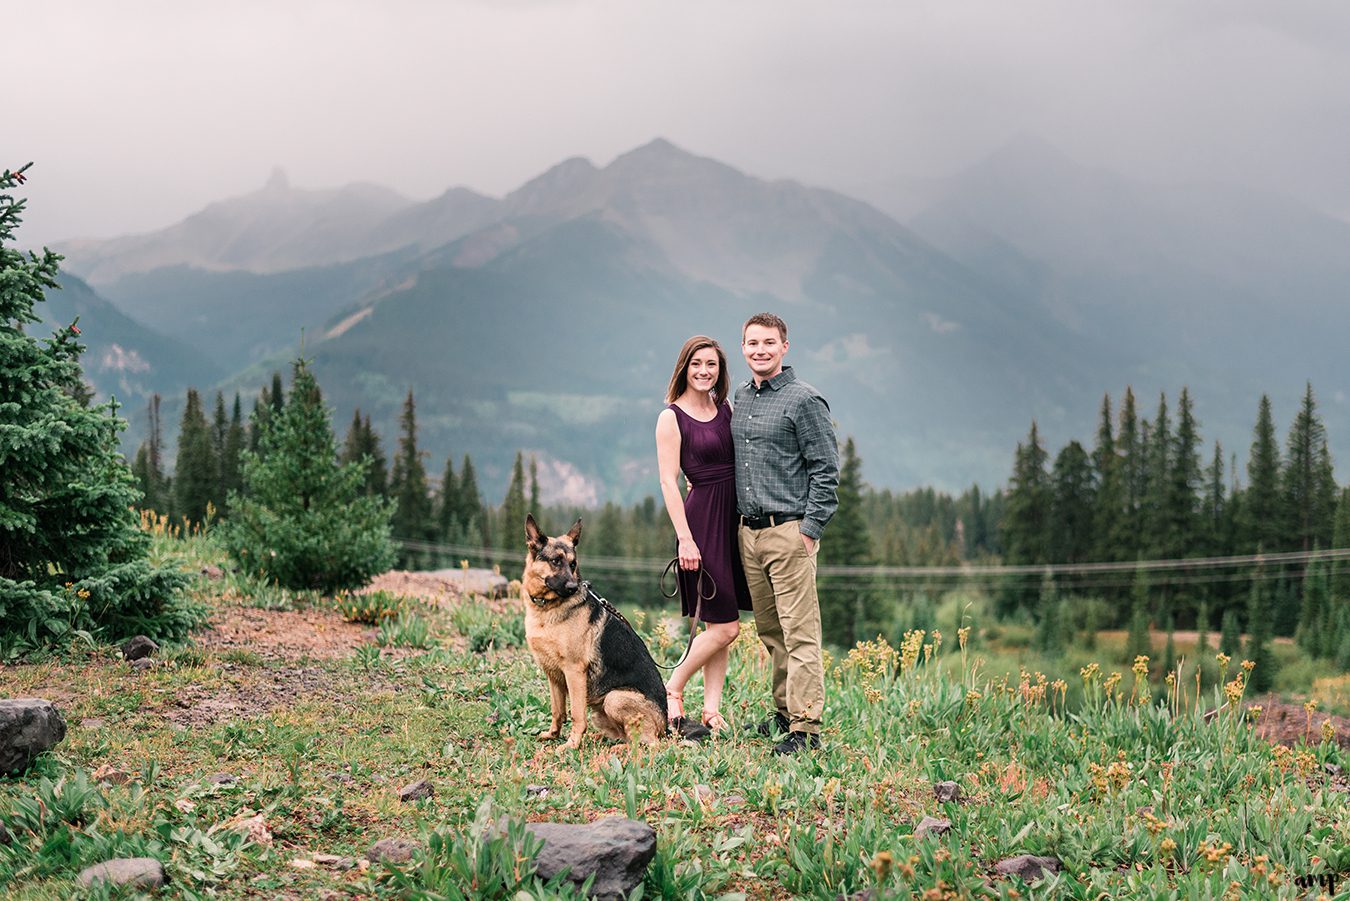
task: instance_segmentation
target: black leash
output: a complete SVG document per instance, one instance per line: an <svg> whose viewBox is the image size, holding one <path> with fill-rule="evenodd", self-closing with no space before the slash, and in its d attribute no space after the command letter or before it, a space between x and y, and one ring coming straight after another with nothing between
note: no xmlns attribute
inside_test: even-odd
<svg viewBox="0 0 1350 901"><path fill-rule="evenodd" d="M676 664L669 667L656 662L657 667L663 670L672 671L676 669L688 658L696 632L703 601L712 599L716 594L716 584L711 575L700 564L696 571L695 584L696 608L691 622L689 638L684 651ZM622 622L641 640L636 630L610 601L596 593L589 582L585 582L587 594L612 615ZM674 589L666 591L666 579L678 566L678 556L667 564L659 580L659 587L664 597L670 599L679 595L678 575Z"/></svg>

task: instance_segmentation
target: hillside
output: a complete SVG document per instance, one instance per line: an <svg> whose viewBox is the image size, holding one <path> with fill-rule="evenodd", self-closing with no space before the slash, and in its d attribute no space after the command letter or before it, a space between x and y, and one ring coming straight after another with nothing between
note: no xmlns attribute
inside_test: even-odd
<svg viewBox="0 0 1350 901"><path fill-rule="evenodd" d="M340 422L358 405L392 446L401 399L413 388L433 470L450 454L473 453L489 496L500 492L517 448L581 478L575 499L636 500L656 486L650 432L676 349L688 334L709 332L728 346L734 375L745 373L737 351L739 324L754 311L776 309L792 326L790 362L829 399L841 434L855 436L870 482L882 486L995 484L1006 479L1013 449L1035 417L1048 444L1090 439L1101 397L1131 384L1149 416L1159 393L1190 388L1205 439L1242 454L1262 391L1272 394L1277 422L1289 419L1306 380L1311 380L1324 406L1333 451L1350 445L1350 383L1336 361L1350 310L1336 300L1350 281L1350 227L1298 206L1225 186L1150 186L1080 166L1037 141L1019 141L962 174L909 187L895 206L923 210L904 225L874 207L832 191L753 176L657 139L600 167L584 159L566 160L498 200L461 190L365 219L364 257L271 272L269 261L177 263L110 279L103 289L120 307L184 341L231 376L223 387L252 393L298 351L300 331ZM134 272L139 256L108 244L103 272ZM216 206L240 215L262 201L252 196ZM332 257L353 243L324 239Z"/></svg>

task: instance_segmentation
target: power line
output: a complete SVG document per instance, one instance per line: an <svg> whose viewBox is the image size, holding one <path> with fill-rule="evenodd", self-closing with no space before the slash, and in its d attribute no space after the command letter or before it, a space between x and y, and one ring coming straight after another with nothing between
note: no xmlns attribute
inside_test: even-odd
<svg viewBox="0 0 1350 901"><path fill-rule="evenodd" d="M1321 561L1333 562L1350 560L1350 548L1243 555L1104 562L1032 564L998 564L984 565L968 563L952 566L822 565L817 569L820 575L838 578L887 577L902 580L920 577L927 579L956 578L976 581L1022 575L1091 576L1118 574L1133 576L1137 571L1186 573L1195 571L1265 567L1279 571L1265 574L1261 578L1276 578L1290 567ZM453 557L523 562L523 553L510 550L412 540L399 540L406 549L441 553ZM661 573L669 560L585 555L583 563L587 568L631 573ZM1186 582L1248 580L1254 574L1197 574L1187 576ZM1084 584L1131 584L1128 580L1085 580Z"/></svg>

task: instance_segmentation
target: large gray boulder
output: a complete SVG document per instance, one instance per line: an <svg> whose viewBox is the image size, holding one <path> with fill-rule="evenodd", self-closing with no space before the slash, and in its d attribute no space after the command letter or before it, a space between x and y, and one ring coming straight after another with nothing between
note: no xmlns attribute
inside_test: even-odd
<svg viewBox="0 0 1350 901"><path fill-rule="evenodd" d="M1000 861L996 865L997 872L1005 876L1015 875L1030 883L1047 875L1062 872L1063 864L1057 857L1049 856L1037 856L1024 854Z"/></svg>
<svg viewBox="0 0 1350 901"><path fill-rule="evenodd" d="M537 875L549 880L570 866L569 880L579 885L594 872L596 878L592 886L593 896L604 901L617 901L626 897L641 882L656 850L655 831L647 823L620 817L608 817L587 825L531 823L525 827L545 844L536 859Z"/></svg>
<svg viewBox="0 0 1350 901"><path fill-rule="evenodd" d="M0 700L0 773L16 775L26 770L38 754L48 751L66 737L66 725L58 709L47 700L30 698Z"/></svg>
<svg viewBox="0 0 1350 901"><path fill-rule="evenodd" d="M167 882L162 865L156 858L126 858L107 861L87 868L78 875L78 883L87 887L99 882L106 882L116 886L124 886L141 889L156 889L161 887Z"/></svg>

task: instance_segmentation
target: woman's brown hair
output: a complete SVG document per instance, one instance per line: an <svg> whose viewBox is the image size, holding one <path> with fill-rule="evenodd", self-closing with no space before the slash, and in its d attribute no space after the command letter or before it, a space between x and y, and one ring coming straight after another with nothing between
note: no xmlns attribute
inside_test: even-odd
<svg viewBox="0 0 1350 901"><path fill-rule="evenodd" d="M667 390L666 403L671 404L688 389L688 368L693 355L703 349L711 347L716 351L719 364L719 374L712 392L714 401L719 404L726 400L729 392L729 380L726 355L716 340L702 335L696 335L687 340L680 351L674 371Z"/></svg>

